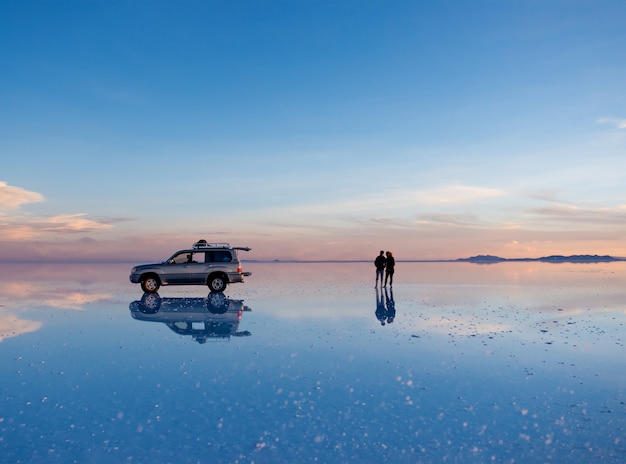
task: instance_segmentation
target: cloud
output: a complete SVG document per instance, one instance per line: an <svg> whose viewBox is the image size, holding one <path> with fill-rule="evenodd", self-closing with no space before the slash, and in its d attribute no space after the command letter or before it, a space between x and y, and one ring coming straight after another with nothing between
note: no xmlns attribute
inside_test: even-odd
<svg viewBox="0 0 626 464"><path fill-rule="evenodd" d="M549 202L559 202L559 192L554 189L543 189L529 194L529 197L532 198Z"/></svg>
<svg viewBox="0 0 626 464"><path fill-rule="evenodd" d="M44 196L36 192L29 191L22 188L9 185L5 182L0 181L0 240L31 240L39 236L52 234L89 233L111 229L114 223L120 219L88 219L85 213L60 214L50 216L36 217L20 213L20 208L25 204L45 201Z"/></svg>
<svg viewBox="0 0 626 464"><path fill-rule="evenodd" d="M5 182L0 181L0 240L31 240L45 236L57 236L78 233L90 233L113 229L113 222L118 222L124 219L88 219L86 213L59 214L50 216L42 216L36 217L20 213L20 209L24 204L45 201L44 196L39 193L26 190L22 188L9 185Z"/></svg>
<svg viewBox="0 0 626 464"><path fill-rule="evenodd" d="M0 240L29 240L40 234L29 225L19 223L20 219L14 217L0 216Z"/></svg>
<svg viewBox="0 0 626 464"><path fill-rule="evenodd" d="M9 185L6 182L0 181L0 208L5 209L16 209L27 203L33 203L45 201L45 199L41 194L23 189L22 188Z"/></svg>
<svg viewBox="0 0 626 464"><path fill-rule="evenodd" d="M76 213L74 214L68 214L52 216L43 222L44 227L43 230L50 232L66 233L81 232L91 232L110 229L114 226L109 223L83 218L87 213Z"/></svg>
<svg viewBox="0 0 626 464"><path fill-rule="evenodd" d="M601 124L608 124L612 125L618 129L626 129L626 119L612 118L601 118L596 121Z"/></svg>
<svg viewBox="0 0 626 464"><path fill-rule="evenodd" d="M77 233L92 233L110 229L114 226L108 220L94 220L85 218L86 213L56 215L47 218L43 217L35 218L24 216L0 216L0 239L5 240L28 240L45 235L53 234L58 235Z"/></svg>
<svg viewBox="0 0 626 464"><path fill-rule="evenodd" d="M475 215L471 214L457 214L435 213L419 215L417 219L420 224L436 224L452 226L469 227L489 227L494 225L482 220Z"/></svg>
<svg viewBox="0 0 626 464"><path fill-rule="evenodd" d="M428 190L404 189L393 190L367 194L357 197L316 204L300 205L263 212L264 214L293 215L347 215L363 213L372 213L403 209L430 207L446 205L465 205L491 198L504 195L504 192L498 189L460 185L450 185Z"/></svg>
<svg viewBox="0 0 626 464"><path fill-rule="evenodd" d="M575 223L592 226L600 224L606 224L623 226L626 222L626 204L611 208L581 208L576 206L562 205L555 205L553 206L533 208L528 211L549 221Z"/></svg>
<svg viewBox="0 0 626 464"><path fill-rule="evenodd" d="M416 192L416 198L420 203L432 205L451 204L466 204L489 198L503 196L504 192L498 189L460 185L452 185L435 189Z"/></svg>
<svg viewBox="0 0 626 464"><path fill-rule="evenodd" d="M609 130L605 131L596 136L596 143L606 146L606 145L613 146L621 146L626 138L626 119L614 118L601 118L596 121L598 124L609 125L613 127Z"/></svg>

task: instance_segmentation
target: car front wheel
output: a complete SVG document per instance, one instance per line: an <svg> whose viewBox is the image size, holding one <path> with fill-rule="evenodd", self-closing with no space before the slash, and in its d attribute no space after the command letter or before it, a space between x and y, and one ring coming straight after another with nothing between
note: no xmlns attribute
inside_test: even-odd
<svg viewBox="0 0 626 464"><path fill-rule="evenodd" d="M157 278L153 277L148 277L141 282L141 286L144 292L149 293L155 293L159 290L160 284Z"/></svg>
<svg viewBox="0 0 626 464"><path fill-rule="evenodd" d="M227 285L226 277L219 275L214 275L209 277L208 284L209 288L211 292L223 292Z"/></svg>

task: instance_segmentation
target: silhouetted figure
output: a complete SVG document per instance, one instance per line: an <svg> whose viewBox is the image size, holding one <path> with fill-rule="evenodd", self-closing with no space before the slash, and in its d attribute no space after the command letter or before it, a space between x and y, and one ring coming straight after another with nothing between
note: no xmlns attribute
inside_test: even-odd
<svg viewBox="0 0 626 464"><path fill-rule="evenodd" d="M386 323L387 317L387 310L385 306L382 293L380 294L378 289L376 289L376 309L375 313L376 317L380 322L383 327Z"/></svg>
<svg viewBox="0 0 626 464"><path fill-rule="evenodd" d="M383 250L381 250L379 256L375 259L376 277L375 287L377 287L379 278L380 278L381 287L383 284L383 277L387 261Z"/></svg>
<svg viewBox="0 0 626 464"><path fill-rule="evenodd" d="M389 280L390 289L391 288L393 284L393 277L395 264L395 260L392 254L392 252L388 251L386 253L387 257L386 258L386 270L384 286L386 287L387 285L387 281Z"/></svg>
<svg viewBox="0 0 626 464"><path fill-rule="evenodd" d="M393 290L389 289L389 293L385 287L385 295L387 315L387 323L389 324L393 322L396 314L395 303L393 296Z"/></svg>

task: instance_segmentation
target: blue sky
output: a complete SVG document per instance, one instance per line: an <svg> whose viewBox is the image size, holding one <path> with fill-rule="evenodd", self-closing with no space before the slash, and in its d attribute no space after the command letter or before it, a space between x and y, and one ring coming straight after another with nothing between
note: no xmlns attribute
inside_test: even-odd
<svg viewBox="0 0 626 464"><path fill-rule="evenodd" d="M0 259L159 259L199 238L248 245L256 259L356 259L374 257L378 249L392 249L400 259L453 258L487 253L510 257L579 253L626 255L626 7L623 1L179 1L0 1L0 157Z"/></svg>

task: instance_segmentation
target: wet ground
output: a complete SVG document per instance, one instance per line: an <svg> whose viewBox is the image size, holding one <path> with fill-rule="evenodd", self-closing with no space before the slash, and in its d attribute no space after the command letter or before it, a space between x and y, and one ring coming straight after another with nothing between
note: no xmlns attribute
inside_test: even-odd
<svg viewBox="0 0 626 464"><path fill-rule="evenodd" d="M131 264L83 265L0 265L0 453L2 462L48 463L93 462L158 463L391 462L524 462L626 462L626 263L584 264L513 263L482 265L463 263L399 263L393 289L375 289L372 263L325 264L247 263L243 269L254 273L244 284L229 285L224 295L210 295L204 287L162 287L158 295L144 296L138 286L127 282Z"/></svg>

